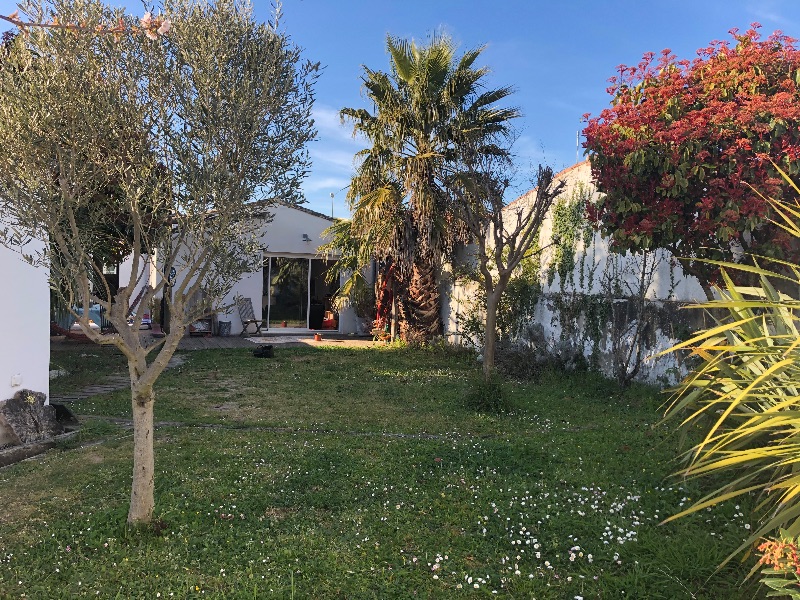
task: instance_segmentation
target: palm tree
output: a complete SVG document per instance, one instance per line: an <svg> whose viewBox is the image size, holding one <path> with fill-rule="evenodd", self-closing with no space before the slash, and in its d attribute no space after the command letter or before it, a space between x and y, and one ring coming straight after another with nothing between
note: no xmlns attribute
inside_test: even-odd
<svg viewBox="0 0 800 600"><path fill-rule="evenodd" d="M451 167L458 161L461 144L468 141L473 148L476 141L507 133L509 121L520 115L516 108L497 108L495 104L513 92L509 87L483 91L488 68L473 66L484 47L468 51L458 58L453 40L444 36L435 36L425 46L388 36L387 47L390 54L390 74L364 67L363 84L375 110L345 108L341 112L342 119L353 123L354 135L363 135L372 146L357 154L358 165L347 196L353 215L350 234L371 241L373 257L395 264L399 305L406 335L427 339L442 332L437 270L457 244L467 240L466 227L460 225L444 180Z"/></svg>

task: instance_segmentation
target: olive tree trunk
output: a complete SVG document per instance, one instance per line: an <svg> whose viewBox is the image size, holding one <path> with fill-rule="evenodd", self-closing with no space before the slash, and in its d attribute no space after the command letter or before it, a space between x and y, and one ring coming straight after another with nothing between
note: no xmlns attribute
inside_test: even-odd
<svg viewBox="0 0 800 600"><path fill-rule="evenodd" d="M484 379L489 380L494 372L497 341L497 314L499 301L505 288L498 287L486 295L485 318L485 332L484 337L483 360L482 366Z"/></svg>
<svg viewBox="0 0 800 600"><path fill-rule="evenodd" d="M151 385L139 387L134 384L132 391L133 438L134 442L133 455L133 473L130 506L127 520L129 524L136 524L147 523L151 521L154 509L154 431L153 414L155 395Z"/></svg>

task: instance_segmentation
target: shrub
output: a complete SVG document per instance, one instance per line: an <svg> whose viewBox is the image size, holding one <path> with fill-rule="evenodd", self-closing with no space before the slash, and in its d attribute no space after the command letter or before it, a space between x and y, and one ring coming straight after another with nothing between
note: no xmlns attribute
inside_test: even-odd
<svg viewBox="0 0 800 600"><path fill-rule="evenodd" d="M476 376L470 385L464 397L464 405L466 409L481 413L495 414L509 412L511 407L509 395L501 378L496 375L487 379L481 376Z"/></svg>
<svg viewBox="0 0 800 600"><path fill-rule="evenodd" d="M766 595L773 597L788 597L794 600L800 600L800 557L798 553L798 540L787 535L785 531L781 531L778 539L768 539L758 546L758 550L762 555L759 561L759 565L763 565L761 569L761 582L773 591Z"/></svg>

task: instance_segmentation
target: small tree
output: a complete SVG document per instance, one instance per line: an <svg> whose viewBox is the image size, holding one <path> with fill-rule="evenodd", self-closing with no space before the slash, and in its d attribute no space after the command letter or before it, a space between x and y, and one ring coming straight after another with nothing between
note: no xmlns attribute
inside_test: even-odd
<svg viewBox="0 0 800 600"><path fill-rule="evenodd" d="M742 35L733 30L734 45L718 41L699 51L695 61L679 60L666 49L658 60L649 52L636 67L619 67L620 75L611 79L612 106L590 121L584 131L594 179L602 196L592 209L592 217L605 235L611 236L612 248L621 252L663 248L688 259L683 270L698 277L708 294L717 268L703 259L734 260L745 249L760 255L797 260L799 245L783 231L769 222L770 206L750 186L781 200L790 186L780 177L770 161L780 164L793 179L800 174L800 53L789 38L777 33L762 41L754 27Z"/></svg>
<svg viewBox="0 0 800 600"><path fill-rule="evenodd" d="M238 0L167 0L164 17L133 19L94 0L48 0L26 4L25 17L6 16L24 32L13 41L0 76L0 129L5 133L0 149L0 205L6 225L2 239L7 245L22 230L46 241L49 249L29 260L49 266L54 289L68 307L83 307L73 314L93 342L116 345L129 361L134 429L133 481L128 523L149 523L154 511L153 385L176 349L189 323L217 307L243 273L258 267L254 234L266 209L259 197L296 200L309 161L305 145L315 135L310 114L316 65L301 61L300 52L276 26L255 23L249 6ZM168 299L170 331L155 347L146 347L138 332L147 306L161 293ZM132 271L129 280L114 294L101 275L108 247L127 246L131 252ZM95 302L104 308L117 333L102 336L89 328L89 306ZM158 271L157 284L141 286L147 269ZM175 286L166 294L168 281Z"/></svg>
<svg viewBox="0 0 800 600"><path fill-rule="evenodd" d="M455 198L458 214L470 233L475 248L474 255L477 262L477 279L485 297L483 365L484 378L488 380L494 372L497 341L497 318L500 301L515 271L523 260L533 252L543 222L554 200L564 188L565 182L555 182L552 168L539 165L535 189L509 205L505 199L505 193L509 186L508 170L511 164L508 151L493 145L484 145L464 151L460 170L451 179L449 186Z"/></svg>

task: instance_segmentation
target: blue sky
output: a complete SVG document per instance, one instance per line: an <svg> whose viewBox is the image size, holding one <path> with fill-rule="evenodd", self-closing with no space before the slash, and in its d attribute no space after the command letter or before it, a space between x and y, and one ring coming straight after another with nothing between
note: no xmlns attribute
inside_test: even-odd
<svg viewBox="0 0 800 600"><path fill-rule="evenodd" d="M521 133L517 145L520 191L525 187L530 166L543 162L558 170L576 162L576 137L583 113L597 114L608 105L607 82L620 64L636 64L644 53L669 48L682 58L694 58L696 50L715 39L730 39L728 32L733 26L745 31L754 20L762 24L765 36L777 29L800 39L800 0L673 0L653 3L643 0L496 0L492 2L459 0L283 0L283 25L308 58L322 63L324 70L318 82L315 118L320 135L311 147L314 166L304 186L309 208L330 214L332 192L334 216L347 216L345 196L355 153L364 146L339 122L338 111L343 107L369 107L361 92L361 64L374 69L389 70L385 46L386 34L423 41L433 32L447 32L463 49L487 45L481 63L492 69L488 82L493 87L511 85L517 90L510 100L525 115L516 123ZM270 1L258 0L253 3L257 17L264 21L270 17ZM139 2L110 1L114 4L125 4L135 14L142 12ZM16 3L0 0L0 14L10 14Z"/></svg>

